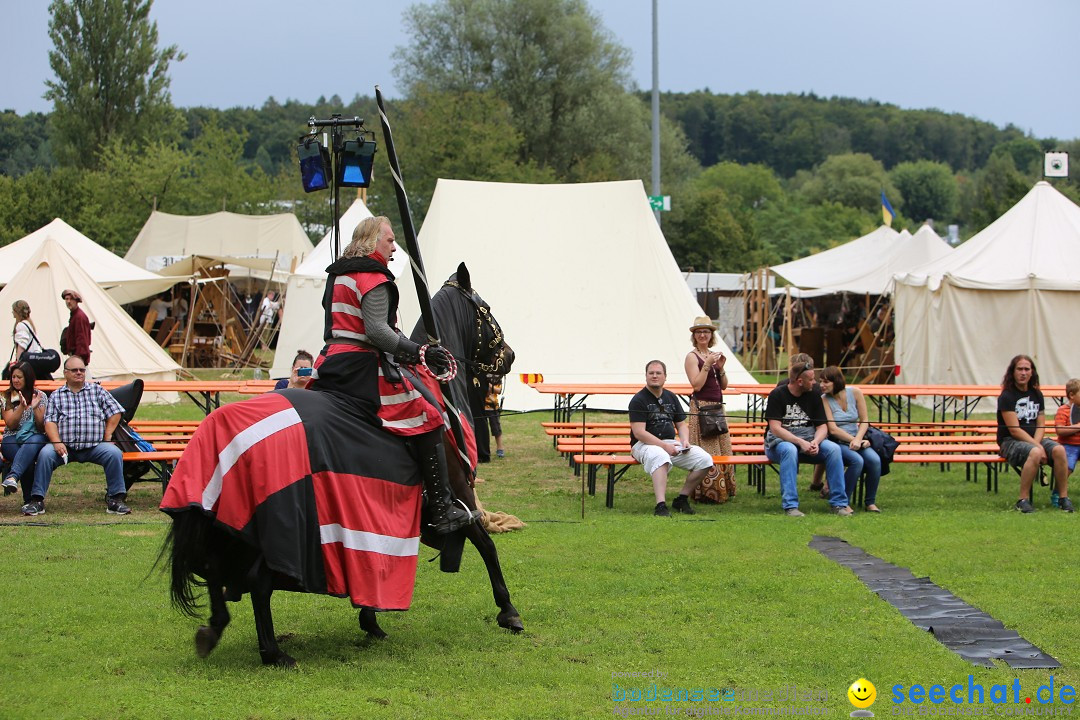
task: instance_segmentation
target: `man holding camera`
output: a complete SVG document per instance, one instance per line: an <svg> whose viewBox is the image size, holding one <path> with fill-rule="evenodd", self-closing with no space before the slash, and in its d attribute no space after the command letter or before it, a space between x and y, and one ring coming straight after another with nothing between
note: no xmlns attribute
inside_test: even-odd
<svg viewBox="0 0 1080 720"><path fill-rule="evenodd" d="M117 400L98 383L86 383L86 365L81 357L73 355L64 362L65 384L56 390L49 399L45 416L45 434L49 442L41 448L35 468L31 499L22 509L24 515L39 515L45 512L44 499L56 466L70 462L84 462L102 465L105 471L107 487L106 510L109 514L127 515L131 510L126 504L126 487L123 475L123 453L112 441L113 434L120 421L123 409Z"/></svg>
<svg viewBox="0 0 1080 720"><path fill-rule="evenodd" d="M631 430L632 455L652 478L656 504L653 515L670 518L671 513L666 503L666 492L669 471L672 465L689 471L685 483L672 505L673 510L686 514L695 514L689 502L689 496L713 466L712 457L699 447L690 444L686 414L676 396L664 388L666 380L666 366L661 360L652 360L646 366L646 386L633 397L628 405Z"/></svg>

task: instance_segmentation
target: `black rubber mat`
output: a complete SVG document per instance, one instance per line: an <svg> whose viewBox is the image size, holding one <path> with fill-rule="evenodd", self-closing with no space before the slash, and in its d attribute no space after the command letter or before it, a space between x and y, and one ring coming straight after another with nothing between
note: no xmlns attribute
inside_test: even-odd
<svg viewBox="0 0 1080 720"><path fill-rule="evenodd" d="M809 546L853 572L867 587L893 606L916 626L932 633L938 641L971 663L993 668L993 660L1001 660L1013 668L1050 669L1060 667L1060 663L984 612L971 606L926 578L917 578L907 569L890 564L838 538L825 536L814 536Z"/></svg>

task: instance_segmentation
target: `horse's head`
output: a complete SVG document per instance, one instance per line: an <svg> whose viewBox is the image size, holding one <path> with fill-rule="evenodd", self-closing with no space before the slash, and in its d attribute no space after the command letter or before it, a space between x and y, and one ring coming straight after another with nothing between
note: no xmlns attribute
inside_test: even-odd
<svg viewBox="0 0 1080 720"><path fill-rule="evenodd" d="M444 290L456 291L454 294L466 299L474 317L474 326L471 333L467 331L462 339L462 344L459 350L463 355L459 358L476 377L485 374L503 376L509 372L515 357L513 350L506 342L501 326L492 313L489 304L473 289L469 271L465 264L460 263L456 272L444 284Z"/></svg>

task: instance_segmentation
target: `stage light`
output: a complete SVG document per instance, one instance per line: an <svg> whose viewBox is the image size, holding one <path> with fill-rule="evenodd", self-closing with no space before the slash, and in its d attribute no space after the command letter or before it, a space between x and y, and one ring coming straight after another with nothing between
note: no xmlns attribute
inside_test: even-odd
<svg viewBox="0 0 1080 720"><path fill-rule="evenodd" d="M312 136L301 137L301 141L297 148L304 192L311 192L326 189L330 186L330 155L326 148Z"/></svg>
<svg viewBox="0 0 1080 720"><path fill-rule="evenodd" d="M376 144L374 140L359 139L344 142L338 157L337 170L337 184L342 187L369 187L371 183L374 155L376 151Z"/></svg>

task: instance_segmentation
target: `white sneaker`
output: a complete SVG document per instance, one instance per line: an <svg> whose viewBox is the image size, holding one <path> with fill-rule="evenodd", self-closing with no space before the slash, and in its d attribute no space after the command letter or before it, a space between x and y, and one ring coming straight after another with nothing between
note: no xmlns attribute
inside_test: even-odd
<svg viewBox="0 0 1080 720"><path fill-rule="evenodd" d="M17 491L17 483L14 477L10 476L3 480L2 484L1 484L4 490L4 495L12 494Z"/></svg>

